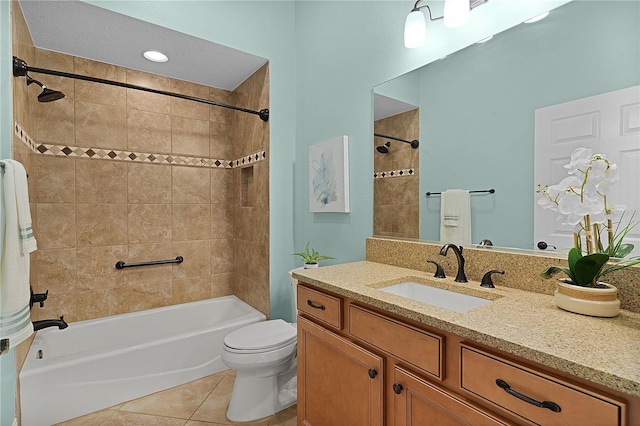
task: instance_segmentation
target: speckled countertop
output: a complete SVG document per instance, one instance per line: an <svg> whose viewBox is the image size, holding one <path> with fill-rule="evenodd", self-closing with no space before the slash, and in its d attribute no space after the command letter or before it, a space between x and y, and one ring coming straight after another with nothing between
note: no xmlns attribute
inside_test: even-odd
<svg viewBox="0 0 640 426"><path fill-rule="evenodd" d="M433 274L369 261L363 261L310 269L298 269L293 271L294 278L338 294L425 324L577 376L636 397L640 397L640 314L622 310L617 318L595 318L566 312L556 307L552 296L500 286L490 290L480 287L478 282L454 283L453 278L435 279ZM408 280L418 281L495 300L490 303L463 313L459 313L377 290L383 286Z"/></svg>

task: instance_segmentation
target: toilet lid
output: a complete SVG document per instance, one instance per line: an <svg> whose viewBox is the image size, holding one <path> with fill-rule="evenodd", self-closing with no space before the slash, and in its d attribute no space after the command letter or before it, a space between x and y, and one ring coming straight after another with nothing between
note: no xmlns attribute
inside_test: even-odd
<svg viewBox="0 0 640 426"><path fill-rule="evenodd" d="M269 350L276 349L287 345L295 341L297 336L297 330L295 327L281 319L276 319L252 324L240 328L228 334L224 339L224 344L229 348L241 350L256 350L260 349Z"/></svg>

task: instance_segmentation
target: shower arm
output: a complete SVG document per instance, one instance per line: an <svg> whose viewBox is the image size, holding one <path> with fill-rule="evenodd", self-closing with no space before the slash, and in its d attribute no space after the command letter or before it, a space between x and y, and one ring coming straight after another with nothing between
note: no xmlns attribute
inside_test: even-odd
<svg viewBox="0 0 640 426"><path fill-rule="evenodd" d="M93 77L70 73L28 66L24 60L13 56L13 75L17 77L22 76L27 76L27 72L31 72L51 75L81 80L110 85L164 95L226 108L251 114L258 115L262 121L268 121L269 117L269 109L264 109L257 111L248 109L190 96L176 93L153 89L135 85Z"/></svg>
<svg viewBox="0 0 640 426"><path fill-rule="evenodd" d="M376 133L374 133L374 136L379 137L390 139L406 143L409 143L414 149L417 148L419 143L418 140L409 141L395 137L390 136Z"/></svg>

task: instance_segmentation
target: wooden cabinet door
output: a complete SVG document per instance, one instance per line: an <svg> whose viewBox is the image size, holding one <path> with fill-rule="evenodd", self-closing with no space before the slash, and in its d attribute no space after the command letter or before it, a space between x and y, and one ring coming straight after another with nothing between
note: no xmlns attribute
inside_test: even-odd
<svg viewBox="0 0 640 426"><path fill-rule="evenodd" d="M504 425L508 424L492 414L452 393L429 382L396 365L394 369L394 378L390 392L394 392L394 420L395 426L407 425L418 426L448 426L471 425L475 426Z"/></svg>
<svg viewBox="0 0 640 426"><path fill-rule="evenodd" d="M383 425L383 359L376 355L306 319L298 316L298 424L314 426L336 426L341 425L358 426Z"/></svg>

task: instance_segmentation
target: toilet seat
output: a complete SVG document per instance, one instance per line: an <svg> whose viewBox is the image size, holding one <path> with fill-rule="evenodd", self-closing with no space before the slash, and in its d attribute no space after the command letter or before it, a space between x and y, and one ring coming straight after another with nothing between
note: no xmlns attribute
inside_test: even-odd
<svg viewBox="0 0 640 426"><path fill-rule="evenodd" d="M273 351L286 347L296 342L297 335L297 331L296 327L280 319L276 319L252 324L241 328L230 333L224 338L224 342L225 350L236 353L253 353Z"/></svg>

